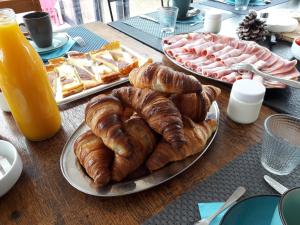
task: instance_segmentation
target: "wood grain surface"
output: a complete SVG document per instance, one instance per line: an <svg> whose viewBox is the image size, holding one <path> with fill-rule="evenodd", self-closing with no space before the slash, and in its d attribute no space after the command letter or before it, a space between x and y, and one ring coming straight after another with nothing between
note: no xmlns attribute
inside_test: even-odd
<svg viewBox="0 0 300 225"><path fill-rule="evenodd" d="M259 119L252 125L240 125L233 122L226 116L226 109L228 102L230 89L225 85L202 79L203 83L216 85L223 90L218 102L221 113L219 132L213 144L203 158L182 174L159 186L143 192L123 197L104 198L87 195L76 190L65 180L61 172L59 162L61 152L67 140L83 120L85 106L91 96L61 107L62 127L58 134L49 140L41 142L32 142L25 139L19 131L12 117L9 113L0 112L0 139L8 140L14 144L20 154L24 164L22 175L13 188L4 196L0 198L0 224L48 225L92 225L127 224L131 225L140 224L147 219L161 210L174 199L217 171L244 151L251 145L261 142L263 131L263 122L273 111L263 105ZM150 56L155 60L170 64L160 53L101 23L92 23L84 26L108 40L119 40L125 45L143 54Z"/></svg>

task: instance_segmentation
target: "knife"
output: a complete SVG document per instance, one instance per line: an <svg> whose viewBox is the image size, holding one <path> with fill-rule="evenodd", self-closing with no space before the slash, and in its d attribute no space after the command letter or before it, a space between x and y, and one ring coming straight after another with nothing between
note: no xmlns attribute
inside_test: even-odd
<svg viewBox="0 0 300 225"><path fill-rule="evenodd" d="M159 24L159 21L149 16L145 15L139 15L139 17L145 19Z"/></svg>
<svg viewBox="0 0 300 225"><path fill-rule="evenodd" d="M264 175L264 179L271 187L282 195L287 191L288 191L288 188L284 186L274 179L267 175Z"/></svg>

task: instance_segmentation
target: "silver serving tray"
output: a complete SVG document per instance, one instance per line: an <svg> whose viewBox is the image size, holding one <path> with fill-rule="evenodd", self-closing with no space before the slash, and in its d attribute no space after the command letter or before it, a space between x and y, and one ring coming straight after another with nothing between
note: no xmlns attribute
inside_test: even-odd
<svg viewBox="0 0 300 225"><path fill-rule="evenodd" d="M218 131L218 127L208 142L204 150L199 153L180 161L171 163L159 170L148 175L135 179L107 185L101 188L97 188L90 177L85 172L79 163L73 150L73 145L77 137L87 130L90 129L83 122L74 132L65 145L60 158L60 165L62 173L66 180L76 189L87 194L104 197L121 196L139 192L154 187L167 181L179 174L183 172L196 162L206 152L213 141ZM219 118L220 114L218 106L214 101L206 118L217 120L219 127Z"/></svg>

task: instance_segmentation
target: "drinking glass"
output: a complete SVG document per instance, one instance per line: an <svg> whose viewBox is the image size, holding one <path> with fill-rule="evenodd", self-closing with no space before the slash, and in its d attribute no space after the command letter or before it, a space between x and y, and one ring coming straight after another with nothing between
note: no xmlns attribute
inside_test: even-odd
<svg viewBox="0 0 300 225"><path fill-rule="evenodd" d="M178 7L163 7L159 9L159 20L161 31L161 32L169 34L174 33L175 29L176 22L178 11Z"/></svg>
<svg viewBox="0 0 300 225"><path fill-rule="evenodd" d="M262 147L262 151L261 162L264 168L270 172L279 175L286 175L288 174L299 165L300 161L300 119L286 114L277 114L269 116L265 121L264 126L265 129Z"/></svg>
<svg viewBox="0 0 300 225"><path fill-rule="evenodd" d="M251 0L235 0L235 10L246 10L250 1Z"/></svg>

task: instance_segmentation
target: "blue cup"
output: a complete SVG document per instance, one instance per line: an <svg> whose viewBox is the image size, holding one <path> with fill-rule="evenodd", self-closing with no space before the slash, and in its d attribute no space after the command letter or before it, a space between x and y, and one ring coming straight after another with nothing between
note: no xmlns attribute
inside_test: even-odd
<svg viewBox="0 0 300 225"><path fill-rule="evenodd" d="M172 5L178 8L179 9L177 18L181 19L186 18L187 12L188 12L191 1L192 0L172 0Z"/></svg>
<svg viewBox="0 0 300 225"><path fill-rule="evenodd" d="M282 196L278 195L260 195L247 198L240 201L228 210L222 219L220 225L300 225L300 188L294 188L284 193Z"/></svg>

